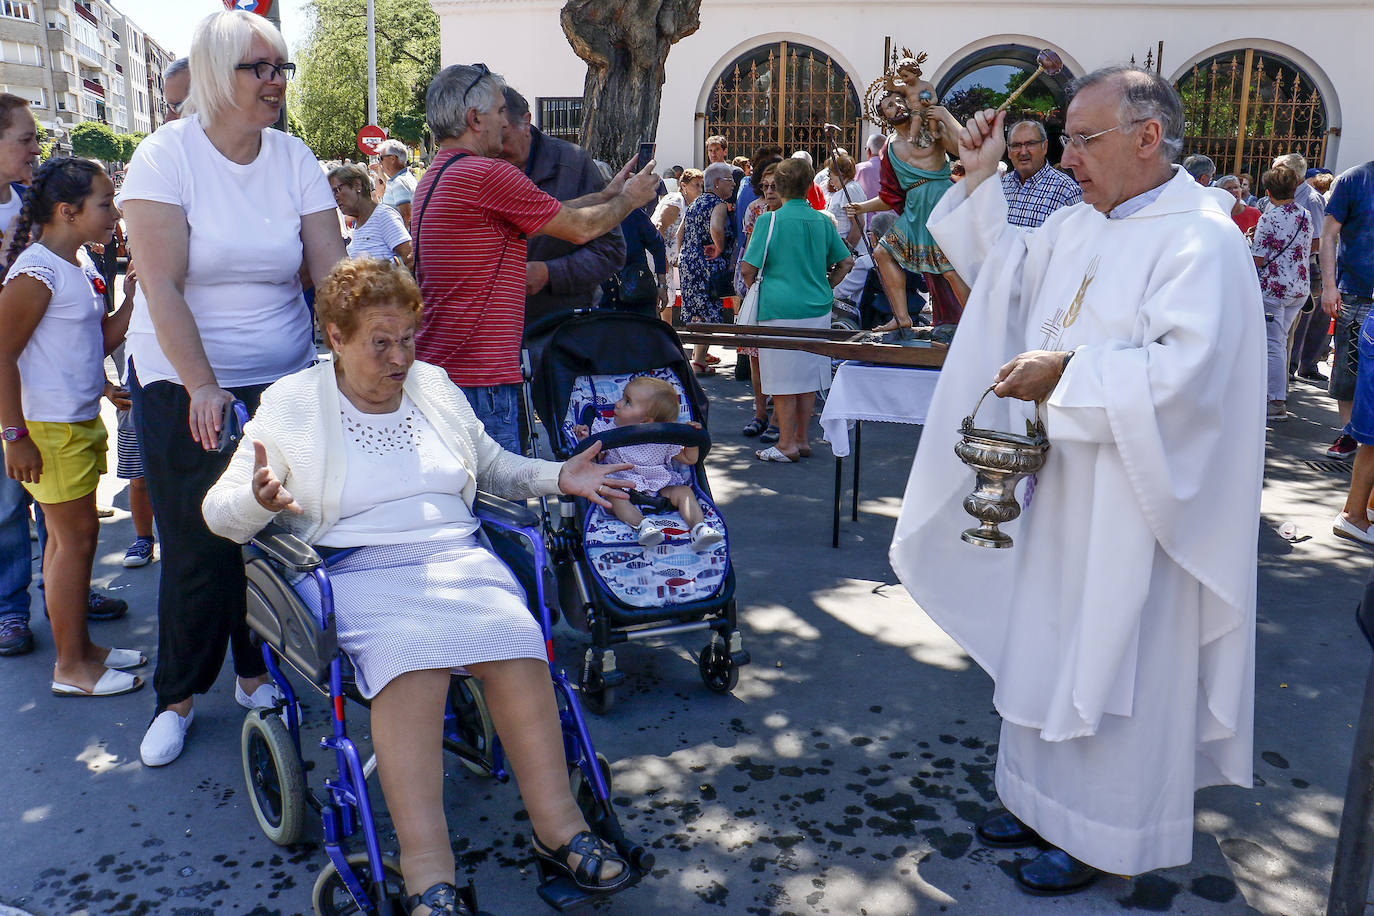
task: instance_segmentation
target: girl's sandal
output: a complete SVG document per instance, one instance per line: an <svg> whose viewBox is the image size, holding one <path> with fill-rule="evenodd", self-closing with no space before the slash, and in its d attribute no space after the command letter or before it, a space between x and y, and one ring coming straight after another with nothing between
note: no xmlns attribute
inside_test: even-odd
<svg viewBox="0 0 1374 916"><path fill-rule="evenodd" d="M585 830L572 837L565 845L551 851L532 833L532 847L541 870L567 877L583 892L597 894L610 894L625 888L634 881L635 877L627 861L615 853L613 849L589 831ZM617 862L622 870L614 877L602 883L601 874L606 865ZM569 858L573 855L581 857L575 869L569 865Z"/></svg>
<svg viewBox="0 0 1374 916"><path fill-rule="evenodd" d="M436 883L421 894L409 896L404 904L408 913L413 913L416 908L422 905L429 907L432 913L442 916L472 916L472 912L460 897L456 886L449 883Z"/></svg>

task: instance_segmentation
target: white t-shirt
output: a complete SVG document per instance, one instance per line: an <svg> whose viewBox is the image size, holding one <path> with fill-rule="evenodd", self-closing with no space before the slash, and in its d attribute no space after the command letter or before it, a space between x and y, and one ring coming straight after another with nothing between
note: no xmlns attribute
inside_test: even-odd
<svg viewBox="0 0 1374 916"><path fill-rule="evenodd" d="M3 233L3 237L0 241L0 256L7 256L10 242L12 238L12 228L22 206L22 194L10 186L10 199L6 202L0 204L0 233Z"/></svg>
<svg viewBox="0 0 1374 916"><path fill-rule="evenodd" d="M386 260L391 259L397 246L412 240L399 212L391 206L384 203L377 205L368 220L361 226L355 228L352 240L347 247L348 257L369 256Z"/></svg>
<svg viewBox="0 0 1374 916"><path fill-rule="evenodd" d="M366 415L340 394L345 446L345 477L339 504L339 521L320 536L317 543L333 548L410 543L431 539L464 537L475 533L479 525L460 494L470 475L460 460L444 444L436 430L407 395L396 412Z"/></svg>
<svg viewBox="0 0 1374 916"><path fill-rule="evenodd" d="M22 404L25 420L68 423L88 421L98 416L105 383L102 320L105 314L105 299L95 286L104 281L83 249L77 249L78 266L53 253L41 243L33 243L20 254L6 276L6 282L20 273L37 279L52 292L50 302L18 360L22 390Z"/></svg>
<svg viewBox="0 0 1374 916"><path fill-rule="evenodd" d="M196 114L167 124L138 144L117 201L144 200L181 206L190 228L185 296L218 383L224 387L269 383L308 365L314 355L312 328L297 274L304 256L300 234L302 216L335 209L329 186L313 154L301 140L272 129L263 129L260 154L245 166L226 159L209 141ZM128 350L143 385L160 380L181 381L158 343L140 283L128 336Z"/></svg>
<svg viewBox="0 0 1374 916"><path fill-rule="evenodd" d="M846 185L850 200L846 199L844 190L833 192L827 191L827 203L826 210L835 217L839 233L842 239L847 239L851 224L850 218L845 213L844 208L851 200L855 203L861 203L867 199L862 187L856 180L851 180Z"/></svg>
<svg viewBox="0 0 1374 916"><path fill-rule="evenodd" d="M677 209L677 216L675 220L665 231L663 236L671 258L676 259L676 249L677 235L687 208L682 194L676 191L664 196L657 206L652 219L655 226L658 226L665 210L671 207Z"/></svg>
<svg viewBox="0 0 1374 916"><path fill-rule="evenodd" d="M402 204L410 203L413 199L416 180L413 174L407 169L403 169L394 176L387 179L386 189L381 202L392 207L398 207Z"/></svg>

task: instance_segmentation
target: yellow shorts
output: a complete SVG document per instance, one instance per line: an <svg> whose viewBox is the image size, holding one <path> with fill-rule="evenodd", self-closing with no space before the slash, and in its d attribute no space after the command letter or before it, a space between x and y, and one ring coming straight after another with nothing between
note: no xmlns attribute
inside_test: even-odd
<svg viewBox="0 0 1374 916"><path fill-rule="evenodd" d="M86 496L96 489L100 477L106 470L107 432L100 417L77 423L34 421L27 422L29 435L38 447L42 460L39 482L22 484L40 504L59 504Z"/></svg>

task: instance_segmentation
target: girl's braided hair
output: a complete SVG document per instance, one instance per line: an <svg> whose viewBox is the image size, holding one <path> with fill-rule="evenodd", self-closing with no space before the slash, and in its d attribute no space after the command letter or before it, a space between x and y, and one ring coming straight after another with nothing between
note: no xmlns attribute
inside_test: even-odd
<svg viewBox="0 0 1374 916"><path fill-rule="evenodd" d="M18 256L29 244L32 226L47 224L53 217L57 204L66 203L80 207L91 193L95 175L105 174L102 166L91 160L74 157L55 157L45 162L36 170L33 182L24 193L21 208L7 256L6 269L13 265Z"/></svg>

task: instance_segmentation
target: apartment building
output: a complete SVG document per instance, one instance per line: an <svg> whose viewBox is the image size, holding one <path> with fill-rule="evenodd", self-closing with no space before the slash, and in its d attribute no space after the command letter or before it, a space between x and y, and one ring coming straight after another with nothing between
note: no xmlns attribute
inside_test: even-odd
<svg viewBox="0 0 1374 916"><path fill-rule="evenodd" d="M152 48L145 32L105 0L0 0L0 88L30 100L35 117L63 147L69 129L82 121L95 120L109 125L116 133L151 132L162 120L160 67L151 72ZM157 47L158 60L169 54Z"/></svg>
<svg viewBox="0 0 1374 916"><path fill-rule="evenodd" d="M164 49L150 36L144 35L145 51L145 67L150 111L151 129L155 130L166 121L167 110L164 96L162 75L166 68L177 57L173 53Z"/></svg>

